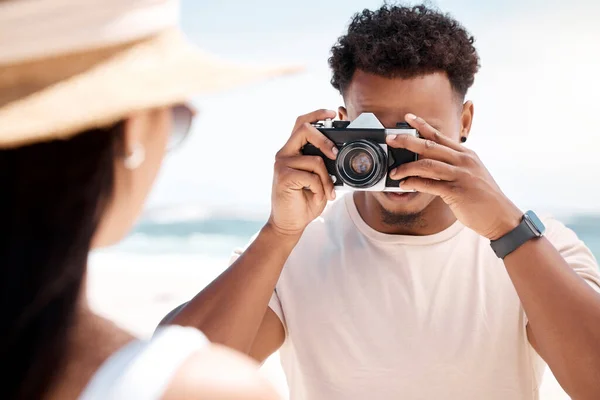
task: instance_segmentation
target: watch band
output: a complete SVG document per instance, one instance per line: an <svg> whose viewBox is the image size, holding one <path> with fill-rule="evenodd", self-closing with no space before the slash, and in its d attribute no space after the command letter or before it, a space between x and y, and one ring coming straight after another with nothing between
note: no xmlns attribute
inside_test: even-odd
<svg viewBox="0 0 600 400"><path fill-rule="evenodd" d="M526 214L522 219L520 224L510 232L498 239L490 242L492 249L499 258L503 259L508 255L516 250L530 240L542 236L543 231L541 231L530 222Z"/></svg>

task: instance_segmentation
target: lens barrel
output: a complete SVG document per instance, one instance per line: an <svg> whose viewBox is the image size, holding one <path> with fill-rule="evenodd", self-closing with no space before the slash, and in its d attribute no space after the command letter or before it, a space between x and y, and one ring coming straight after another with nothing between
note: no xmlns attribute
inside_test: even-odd
<svg viewBox="0 0 600 400"><path fill-rule="evenodd" d="M372 187L383 179L387 172L387 158L385 153L381 146L377 143L367 139L362 139L345 144L341 149L337 157L336 164L337 172L344 184L357 189L366 189Z"/></svg>

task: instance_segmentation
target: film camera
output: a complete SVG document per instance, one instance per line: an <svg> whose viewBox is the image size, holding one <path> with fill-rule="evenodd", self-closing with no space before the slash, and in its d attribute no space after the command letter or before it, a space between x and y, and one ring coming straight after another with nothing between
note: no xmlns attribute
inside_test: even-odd
<svg viewBox="0 0 600 400"><path fill-rule="evenodd" d="M418 137L418 131L405 122L398 122L395 129L386 129L373 113L363 113L353 121L335 121L327 120L313 124L318 130L335 143L339 151L336 160L331 160L312 144L306 144L302 150L302 154L322 157L336 190L407 192L399 187L401 180L393 180L389 178L389 171L405 163L416 161L418 157L416 153L403 149L387 147L386 136L406 134Z"/></svg>

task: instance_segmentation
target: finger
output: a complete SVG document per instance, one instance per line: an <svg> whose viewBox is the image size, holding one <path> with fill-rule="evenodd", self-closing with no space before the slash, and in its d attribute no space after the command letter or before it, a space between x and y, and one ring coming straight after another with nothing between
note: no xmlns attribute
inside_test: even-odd
<svg viewBox="0 0 600 400"><path fill-rule="evenodd" d="M319 199L323 198L325 194L321 180L319 176L310 172L288 168L282 181L282 183L286 188L294 190L308 190L314 194Z"/></svg>
<svg viewBox="0 0 600 400"><path fill-rule="evenodd" d="M397 135L388 135L386 138L387 143L390 147L397 148L402 148L418 154L425 158L439 160L453 165L457 165L459 161L459 155L460 153L453 149L435 142L429 139L423 139L407 134L401 134Z"/></svg>
<svg viewBox="0 0 600 400"><path fill-rule="evenodd" d="M280 151L277 156L284 157L289 157L296 156L301 154L301 149L308 143L310 143L316 147L329 158L333 160L336 158L338 151L334 143L317 129L309 123L305 123L297 129L288 140L288 141Z"/></svg>
<svg viewBox="0 0 600 400"><path fill-rule="evenodd" d="M314 173L319 176L327 198L330 200L334 200L336 196L333 182L326 168L323 158L316 156L296 156L288 159L286 162L287 167Z"/></svg>
<svg viewBox="0 0 600 400"><path fill-rule="evenodd" d="M450 182L440 181L432 179L423 178L417 177L410 177L400 184L400 188L404 190L413 190L418 192L425 193L441 197L447 195L450 190Z"/></svg>
<svg viewBox="0 0 600 400"><path fill-rule="evenodd" d="M419 177L438 180L449 181L453 181L457 178L458 168L449 164L437 160L427 159L421 159L416 161L403 164L396 168L390 172L390 177L395 180L398 180L409 177Z"/></svg>
<svg viewBox="0 0 600 400"><path fill-rule="evenodd" d="M406 121L414 128L418 130L420 135L425 138L460 152L465 149L461 144L454 141L450 138L444 135L421 118L409 113L405 117Z"/></svg>
<svg viewBox="0 0 600 400"><path fill-rule="evenodd" d="M338 115L334 110L320 109L304 115L298 117L294 127L294 132L301 126L306 123L314 123L329 118L333 119Z"/></svg>

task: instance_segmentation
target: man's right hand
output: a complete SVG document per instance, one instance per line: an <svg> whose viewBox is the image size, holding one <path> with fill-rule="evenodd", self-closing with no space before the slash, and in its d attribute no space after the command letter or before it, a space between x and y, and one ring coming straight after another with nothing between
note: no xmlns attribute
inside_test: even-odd
<svg viewBox="0 0 600 400"><path fill-rule="evenodd" d="M278 233L295 237L299 237L307 226L311 222L323 212L328 200L335 200L335 192L333 183L326 169L323 159L317 156L306 156L301 153L303 146L310 143L321 150L326 156L334 160L338 151L335 144L310 124L328 118L333 119L336 115L336 111L326 110L318 110L298 118L291 136L285 145L276 155L272 194L272 207L268 225Z"/></svg>
<svg viewBox="0 0 600 400"><path fill-rule="evenodd" d="M286 261L307 225L322 213L328 200L335 198L334 186L321 157L303 156L301 150L308 142L317 147L329 158L335 159L337 151L332 142L310 124L318 121L335 117L335 111L320 110L298 118L291 136L284 147L277 154L275 166L271 215L266 226L249 246L230 267L186 304L171 312L161 323L195 327L204 332L211 342L219 343L242 352L262 361L279 348L285 340L285 329L283 323L268 305Z"/></svg>

